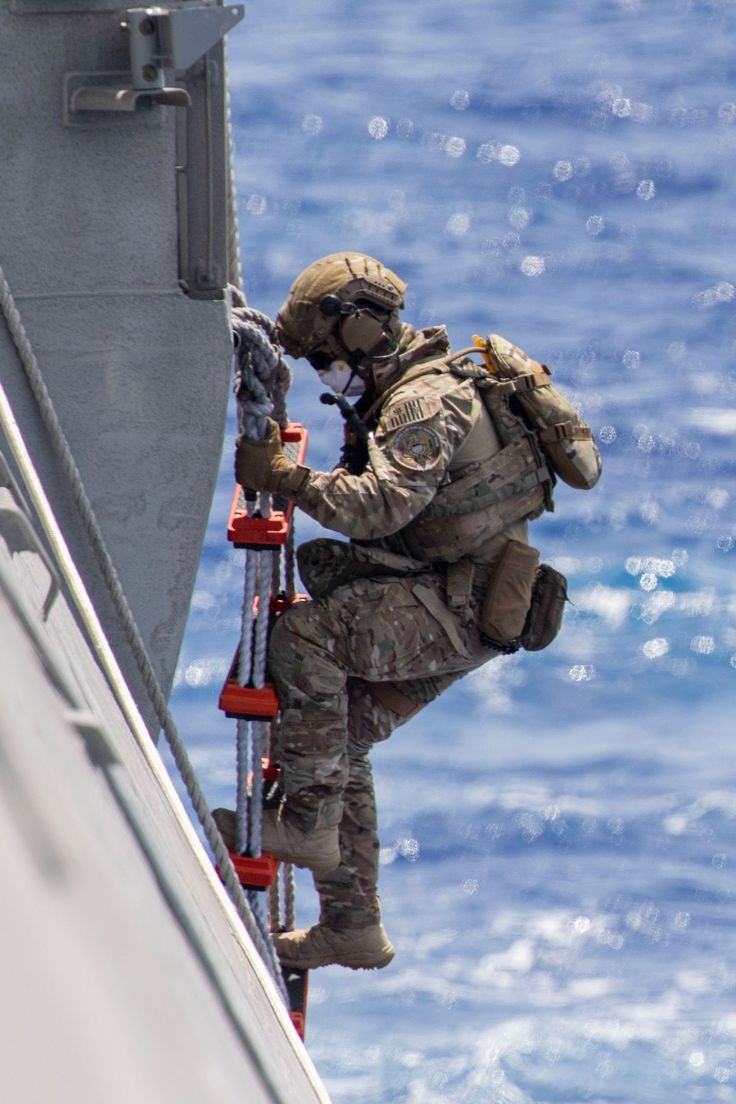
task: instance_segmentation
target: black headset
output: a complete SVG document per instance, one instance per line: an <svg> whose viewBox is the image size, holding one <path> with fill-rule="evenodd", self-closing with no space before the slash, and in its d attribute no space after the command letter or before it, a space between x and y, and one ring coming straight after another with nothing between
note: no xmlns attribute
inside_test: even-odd
<svg viewBox="0 0 736 1104"><path fill-rule="evenodd" d="M330 318L340 315L346 316L355 313L358 309L356 304L342 299L334 293L329 293L322 296L318 305L321 312L325 317Z"/></svg>

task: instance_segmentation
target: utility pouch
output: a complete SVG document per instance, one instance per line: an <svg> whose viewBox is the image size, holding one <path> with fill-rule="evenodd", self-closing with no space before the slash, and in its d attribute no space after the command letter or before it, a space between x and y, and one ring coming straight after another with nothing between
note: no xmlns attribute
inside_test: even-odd
<svg viewBox="0 0 736 1104"><path fill-rule="evenodd" d="M495 376L514 388L514 402L524 411L526 425L533 430L555 474L570 486L579 489L590 489L598 480L601 468L600 458L591 430L583 421L578 412L553 384L549 368L531 359L521 350L498 335L491 334L484 340L478 339L484 350L484 357Z"/></svg>
<svg viewBox="0 0 736 1104"><path fill-rule="evenodd" d="M318 538L301 544L297 551L297 562L301 578L311 597L317 599L331 595L335 589L358 579L385 576L404 576L428 570L431 565L392 552L329 538Z"/></svg>
<svg viewBox="0 0 736 1104"><path fill-rule="evenodd" d="M546 564L541 564L537 570L528 613L520 638L520 644L526 651L536 651L547 647L557 635L561 627L567 595L567 580L565 576Z"/></svg>
<svg viewBox="0 0 736 1104"><path fill-rule="evenodd" d="M495 565L484 597L479 619L479 627L482 639L485 644L503 653L509 654L518 650L521 645L520 638L527 622L537 570L539 552L528 544L510 539L505 544Z"/></svg>

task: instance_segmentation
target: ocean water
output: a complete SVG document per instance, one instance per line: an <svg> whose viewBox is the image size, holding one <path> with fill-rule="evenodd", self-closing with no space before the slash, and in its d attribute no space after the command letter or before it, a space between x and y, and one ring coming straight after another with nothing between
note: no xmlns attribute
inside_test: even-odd
<svg viewBox="0 0 736 1104"><path fill-rule="evenodd" d="M336 1104L552 1104L714 1104L736 1101L735 921L736 775L733 752L736 645L734 436L736 432L735 98L734 0L522 0L349 4L336 0L254 3L229 42L241 241L249 301L273 317L296 274L314 258L341 248L377 255L409 282L406 318L421 326L444 321L457 348L473 333L501 332L548 365L599 436L605 472L594 492L558 489L556 511L533 524L532 541L569 578L571 601L562 634L546 652L499 659L461 682L374 753L382 842L382 902L397 958L384 972L356 973L333 967L312 973L307 1044ZM231 424L173 704L213 806L234 800L234 724L218 714L215 700L237 640L243 560L224 540L234 430ZM296 364L288 408L311 429L310 463L331 468L342 436L339 416L318 403L320 387L308 368ZM312 923L316 908L310 879L299 875L299 920ZM302 518L298 538L316 536L317 526Z"/></svg>

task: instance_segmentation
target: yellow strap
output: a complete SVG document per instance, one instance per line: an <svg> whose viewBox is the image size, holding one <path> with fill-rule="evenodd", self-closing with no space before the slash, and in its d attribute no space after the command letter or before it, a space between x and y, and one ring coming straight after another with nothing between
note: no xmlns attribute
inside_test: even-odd
<svg viewBox="0 0 736 1104"><path fill-rule="evenodd" d="M488 351L487 341L477 334L473 334L472 339L475 346L481 353L489 372L494 373L496 370L496 366L492 360Z"/></svg>

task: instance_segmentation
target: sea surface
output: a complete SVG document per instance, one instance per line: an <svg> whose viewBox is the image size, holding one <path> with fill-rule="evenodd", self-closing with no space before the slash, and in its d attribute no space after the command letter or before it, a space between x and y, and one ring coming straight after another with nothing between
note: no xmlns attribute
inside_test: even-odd
<svg viewBox="0 0 736 1104"><path fill-rule="evenodd" d="M676 1104L736 1102L736 764L736 640L734 440L736 436L736 45L734 0L482 0L349 3L344 0L273 0L248 5L245 22L229 36L240 233L250 303L274 317L294 277L317 256L348 248L374 254L409 282L406 318L420 326L444 322L457 349L474 333L500 332L543 362L592 426L601 446L605 474L591 493L559 487L556 511L533 524L532 541L569 579L571 602L561 635L546 652L499 659L458 684L375 752L385 923L398 952L390 968L370 974L333 967L311 973L307 1046L336 1104ZM224 540L235 429L231 422L173 705L212 805L234 801L234 724L217 713L216 698L237 640L244 563ZM338 414L319 404L320 385L307 366L296 364L289 413L311 427L310 464L324 470L336 461L342 430ZM316 916L311 881L299 875L298 919L308 925ZM317 535L317 525L302 517L299 540Z"/></svg>

